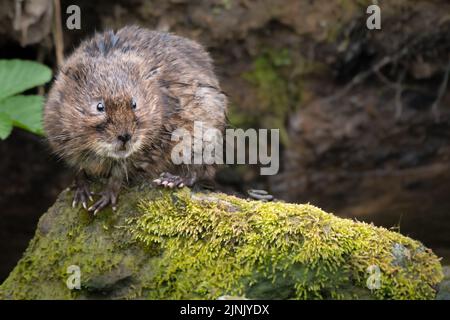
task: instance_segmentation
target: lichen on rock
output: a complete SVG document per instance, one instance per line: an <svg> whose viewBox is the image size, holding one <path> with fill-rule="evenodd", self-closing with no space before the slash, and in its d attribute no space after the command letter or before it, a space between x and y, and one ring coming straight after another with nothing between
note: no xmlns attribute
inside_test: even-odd
<svg viewBox="0 0 450 320"><path fill-rule="evenodd" d="M54 205L40 220L36 234L21 260L0 288L0 299L80 299L84 298L159 299L215 299L225 296L272 299L331 299L335 298L378 299L430 299L435 297L437 286L443 277L439 259L419 242L395 232L364 223L336 217L310 205L298 205L279 202L269 203L246 200L219 193L197 193L187 189L169 191L137 186L122 193L118 212L104 211L94 218L83 210L70 208L71 191L63 192ZM81 290L70 290L66 285L69 265L79 266L81 273ZM373 275L370 266L375 266L380 270L379 285L371 290L367 288L368 279Z"/></svg>

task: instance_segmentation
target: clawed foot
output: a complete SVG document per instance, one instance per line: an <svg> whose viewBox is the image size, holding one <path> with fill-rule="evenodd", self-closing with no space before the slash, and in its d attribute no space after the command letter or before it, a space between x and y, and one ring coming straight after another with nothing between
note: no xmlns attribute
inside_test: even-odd
<svg viewBox="0 0 450 320"><path fill-rule="evenodd" d="M72 207L75 208L80 202L83 207L83 208L87 210L87 205L89 200L93 201L92 195L93 193L89 191L89 188L87 184L82 184L75 187L75 191L74 198L72 203Z"/></svg>
<svg viewBox="0 0 450 320"><path fill-rule="evenodd" d="M74 198L72 204L74 208L81 203L83 208L91 212L95 215L101 210L111 204L113 211L117 210L116 209L117 200L120 189L121 188L122 180L121 176L116 173L111 175L109 179L106 187L104 191L99 193L94 193L89 190L89 181L87 175L84 170L80 170L76 176L75 181L75 191ZM92 195L97 195L101 197L92 205L88 208L88 201L94 201Z"/></svg>
<svg viewBox="0 0 450 320"><path fill-rule="evenodd" d="M100 199L96 201L93 205L88 208L88 202L94 200L92 196L96 193L94 193L89 191L89 188L86 186L80 186L75 188L75 192L73 201L71 206L74 208L81 203L82 207L95 215L101 210L111 204L113 212L115 211L117 202L117 196L114 192L110 191L104 191L97 194L100 195Z"/></svg>
<svg viewBox="0 0 450 320"><path fill-rule="evenodd" d="M160 175L160 177L152 181L155 183L160 186L170 188L174 188L176 187L181 188L185 186L192 186L194 182L193 178L189 179L180 177L180 176L170 174L170 173L165 172Z"/></svg>
<svg viewBox="0 0 450 320"><path fill-rule="evenodd" d="M117 194L114 192L110 190L106 190L106 191L101 192L97 195L100 195L100 199L95 202L92 206L87 209L89 212L93 212L95 216L98 212L106 207L111 204L113 212L114 211L116 211L117 198Z"/></svg>

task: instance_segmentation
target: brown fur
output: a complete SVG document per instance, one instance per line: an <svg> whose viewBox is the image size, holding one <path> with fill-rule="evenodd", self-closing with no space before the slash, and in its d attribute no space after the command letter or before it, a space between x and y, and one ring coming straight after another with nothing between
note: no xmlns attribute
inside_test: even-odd
<svg viewBox="0 0 450 320"><path fill-rule="evenodd" d="M202 121L209 126L224 130L227 101L214 74L210 57L198 43L175 35L148 30L133 26L122 28L115 33L109 31L82 42L62 67L50 91L44 111L44 127L53 150L77 170L84 171L90 176L114 177L116 184L127 175L132 177L142 172L151 179L165 171L187 176L211 176L214 172L213 166L193 165L174 166L170 158L170 152L175 142L170 141L172 131L180 127L191 128L195 120ZM128 131L132 136L131 145L138 146L128 157L120 159L111 157L106 147L117 142L117 136ZM105 113L99 113L95 107L103 100ZM136 110L131 109L133 98L137 104Z"/></svg>

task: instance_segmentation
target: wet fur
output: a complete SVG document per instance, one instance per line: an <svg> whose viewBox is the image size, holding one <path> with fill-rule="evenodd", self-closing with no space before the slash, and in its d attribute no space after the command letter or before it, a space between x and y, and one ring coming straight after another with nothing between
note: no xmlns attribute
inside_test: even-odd
<svg viewBox="0 0 450 320"><path fill-rule="evenodd" d="M151 179L166 171L186 177L211 177L215 170L214 166L196 165L174 166L170 158L171 150L176 142L170 141L172 131L181 127L192 131L193 121L202 121L209 126L224 130L227 99L221 90L213 69L210 57L198 43L175 35L148 30L134 26L121 29L115 33L111 31L99 34L83 42L66 61L58 74L49 94L44 111L44 127L51 146L57 155L65 160L78 171L85 171L90 177L112 177L116 184L124 179L142 175ZM107 145L121 133L132 129L135 149L127 158L117 159L107 155ZM105 101L105 114L98 114L95 107L99 100ZM134 112L129 106L132 99L137 99L137 108Z"/></svg>

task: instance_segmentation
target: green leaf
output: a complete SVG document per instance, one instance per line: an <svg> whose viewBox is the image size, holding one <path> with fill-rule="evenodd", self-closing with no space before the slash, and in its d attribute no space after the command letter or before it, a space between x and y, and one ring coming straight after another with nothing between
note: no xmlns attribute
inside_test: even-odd
<svg viewBox="0 0 450 320"><path fill-rule="evenodd" d="M11 60L0 60L0 100L42 84L44 84L50 80L52 76L52 70L46 66L36 62L24 60L19 60L15 59Z"/></svg>
<svg viewBox="0 0 450 320"><path fill-rule="evenodd" d="M12 130L12 122L11 118L7 114L0 112L0 139L4 140L5 139L9 136Z"/></svg>
<svg viewBox="0 0 450 320"><path fill-rule="evenodd" d="M33 95L18 95L0 101L0 112L7 114L13 122L14 125L21 128L41 135L43 134L42 119L42 115L44 100L43 96Z"/></svg>

